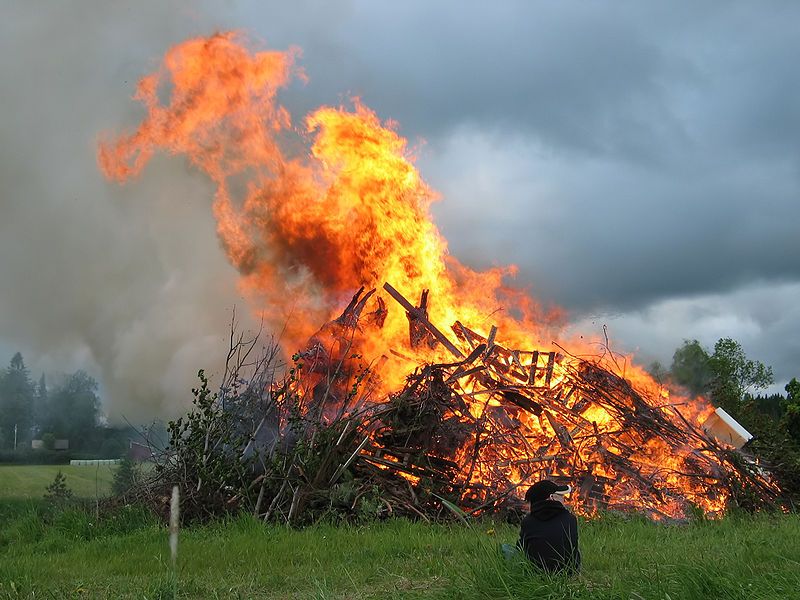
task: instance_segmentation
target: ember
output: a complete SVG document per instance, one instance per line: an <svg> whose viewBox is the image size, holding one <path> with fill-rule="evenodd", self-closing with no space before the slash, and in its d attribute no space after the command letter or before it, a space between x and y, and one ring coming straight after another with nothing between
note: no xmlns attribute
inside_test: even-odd
<svg viewBox="0 0 800 600"><path fill-rule="evenodd" d="M572 483L575 504L586 514L602 508L643 511L654 517L682 517L691 504L712 515L721 512L745 487L767 502L777 490L747 467L736 452L709 437L700 426L714 408L700 400L672 397L641 369L612 353L601 340L549 342L557 335L560 311L544 311L527 295L504 284L514 267L475 272L453 258L427 210L437 196L419 176L405 140L356 99L353 109L322 107L306 117L304 131L294 129L288 111L277 103L277 91L302 72L294 66L296 51L249 53L234 33L186 41L168 52L160 70L140 80L136 95L148 112L135 133L101 143L97 159L108 177L123 181L137 174L157 149L184 154L218 186L213 208L223 248L242 275L241 286L271 325L284 330L284 347L303 348L290 383L257 392L271 397L266 416L252 420L250 453L257 449L271 459L302 442L321 455L313 468L294 459L286 460L277 486L264 472L254 512L296 518L320 490L331 490L346 475L358 482L353 508L369 486L378 486L385 510L427 517L453 502L473 515L519 504L525 486L544 476ZM333 320L338 306L361 287L343 313ZM414 306L403 294L422 294ZM336 435L323 445L324 430ZM296 150L310 143L308 154Z"/></svg>

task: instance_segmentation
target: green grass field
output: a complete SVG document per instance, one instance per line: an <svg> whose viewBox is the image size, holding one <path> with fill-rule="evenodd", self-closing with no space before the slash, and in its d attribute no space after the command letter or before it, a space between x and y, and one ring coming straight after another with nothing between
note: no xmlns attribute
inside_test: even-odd
<svg viewBox="0 0 800 600"><path fill-rule="evenodd" d="M99 518L89 509L49 510L40 500L0 498L0 598L291 598L512 599L533 598L568 599L671 600L716 598L736 600L800 598L800 515L733 516L718 522L699 522L682 526L659 525L644 520L607 517L580 524L583 571L577 578L545 577L522 562L504 562L498 551L498 543L515 541L517 529L512 525L487 522L471 525L433 525L396 520L357 526L320 525L300 530L262 523L247 517L181 531L177 569L173 572L169 559L168 532L143 510L131 506ZM25 467L13 476L27 480L25 469L41 470L41 481L49 483L51 469ZM32 483L16 487L27 495L39 495Z"/></svg>
<svg viewBox="0 0 800 600"><path fill-rule="evenodd" d="M507 563L498 555L497 543L514 539L517 530L510 525L436 526L398 520L358 527L322 525L302 530L264 525L248 517L181 532L176 575L170 568L167 531L133 508L98 522L90 512L66 511L45 522L30 503L5 522L0 535L0 598L332 598L364 599L368 598L509 599L524 598L677 599L797 599L800 588L800 517L794 516L743 518L678 527L658 525L638 520L605 519L581 524L581 546L585 564L579 577L572 579L540 576L523 562Z"/></svg>
<svg viewBox="0 0 800 600"><path fill-rule="evenodd" d="M48 485L52 483L59 469L66 477L66 485L72 489L75 496L83 498L91 498L107 496L110 492L115 466L106 465L94 466L46 465L0 465L0 498L22 498L26 499L41 498L44 494Z"/></svg>

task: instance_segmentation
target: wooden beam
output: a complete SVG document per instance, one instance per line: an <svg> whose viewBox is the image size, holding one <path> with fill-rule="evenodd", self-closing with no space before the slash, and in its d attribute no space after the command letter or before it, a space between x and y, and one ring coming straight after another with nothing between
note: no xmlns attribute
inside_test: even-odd
<svg viewBox="0 0 800 600"><path fill-rule="evenodd" d="M491 328L489 335L487 339L487 347L486 352L487 358L492 350L494 346L494 342L497 331L497 327L493 325Z"/></svg>
<svg viewBox="0 0 800 600"><path fill-rule="evenodd" d="M555 351L549 353L550 354L548 359L547 370L546 374L545 387L549 388L553 372L553 368L555 359Z"/></svg>
<svg viewBox="0 0 800 600"><path fill-rule="evenodd" d="M425 316L423 311L415 307L392 286L387 282L383 287L400 305L416 319L446 348L456 357L463 359L464 355L447 337L432 324L428 320Z"/></svg>
<svg viewBox="0 0 800 600"><path fill-rule="evenodd" d="M535 385L535 378L538 365L539 351L537 350L533 352L533 353L528 382L531 385Z"/></svg>
<svg viewBox="0 0 800 600"><path fill-rule="evenodd" d="M473 350L476 346L476 345L469 335L465 327L458 321L456 321L452 328L454 332L459 339L462 339L468 343Z"/></svg>

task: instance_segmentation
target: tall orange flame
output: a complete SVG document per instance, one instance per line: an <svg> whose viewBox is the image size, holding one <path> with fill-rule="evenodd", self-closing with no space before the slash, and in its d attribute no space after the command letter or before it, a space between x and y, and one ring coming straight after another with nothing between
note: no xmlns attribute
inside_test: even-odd
<svg viewBox="0 0 800 600"><path fill-rule="evenodd" d="M513 266L482 272L473 271L448 254L446 242L431 219L428 208L437 197L417 172L406 140L356 99L353 109L323 107L308 115L302 132L292 127L288 111L276 102L276 92L289 84L292 75L304 76L294 63L299 51L250 53L233 32L183 42L167 52L160 70L140 80L135 98L145 104L147 115L134 133L100 143L98 161L105 175L121 182L137 175L157 150L185 155L218 185L214 206L219 236L230 260L242 274L242 286L275 324L288 325L288 346L300 346L313 330L312 324L327 321L360 286L377 287L387 280L405 293L416 294L423 289L431 290L431 320L448 324L461 317L477 328L497 323L505 335L534 340L553 322L559 311L544 314L531 299L502 285L504 276L516 272ZM408 326L401 311L392 311L377 342L384 348L402 346ZM310 153L290 153L286 148L301 148L306 141L311 144ZM499 307L510 307L518 318L496 312ZM302 314L304 318L289 319L290 314Z"/></svg>

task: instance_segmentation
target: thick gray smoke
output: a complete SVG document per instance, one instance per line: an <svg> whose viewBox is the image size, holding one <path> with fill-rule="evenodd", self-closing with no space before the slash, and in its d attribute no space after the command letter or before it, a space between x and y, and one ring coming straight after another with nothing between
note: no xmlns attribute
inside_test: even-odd
<svg viewBox="0 0 800 600"><path fill-rule="evenodd" d="M129 100L136 81L171 44L188 36L208 33L215 25L195 15L194 2L131 4L126 8L98 2L48 4L48 9L21 2L5 7L0 36L0 78L3 82L3 106L0 115L0 290L0 335L6 348L23 352L35 378L43 371L85 368L102 383L106 410L112 420L149 418L156 414L173 415L185 405L198 368L218 369L226 348L227 325L235 302L244 318L248 312L235 294L237 277L219 249L209 205L213 190L205 178L187 168L181 160L155 161L145 180L124 188L105 182L95 165L96 137L100 131L136 121L138 108Z"/></svg>

